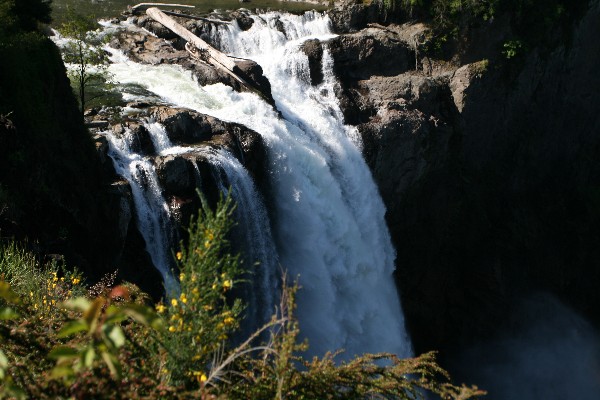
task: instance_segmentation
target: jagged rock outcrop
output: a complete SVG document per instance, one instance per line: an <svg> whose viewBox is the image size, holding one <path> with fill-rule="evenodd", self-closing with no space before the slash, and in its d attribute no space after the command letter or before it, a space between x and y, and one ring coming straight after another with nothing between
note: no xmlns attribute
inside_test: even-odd
<svg viewBox="0 0 600 400"><path fill-rule="evenodd" d="M265 185L266 153L262 137L256 132L240 124L222 121L214 117L186 109L167 107L155 107L150 110L150 115L165 126L169 138L175 143L191 145L203 142L204 145L224 147L240 160L259 186Z"/></svg>

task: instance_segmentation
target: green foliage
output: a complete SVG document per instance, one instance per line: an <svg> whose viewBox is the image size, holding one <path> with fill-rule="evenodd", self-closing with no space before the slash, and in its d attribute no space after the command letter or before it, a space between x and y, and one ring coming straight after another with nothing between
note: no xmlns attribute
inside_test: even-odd
<svg viewBox="0 0 600 400"><path fill-rule="evenodd" d="M197 220L189 227L189 242L186 248L176 253L180 274L180 293L167 301L167 305L159 304L156 309L164 315L169 331L162 340L167 353L166 368L172 381L187 387L196 387L208 373L207 369L214 356L222 352L233 332L239 327L240 315L243 309L239 299L231 301L227 296L233 287L239 283L237 278L241 273L238 256L232 256L229 252L229 243L226 236L232 227L232 215L234 208L231 197L219 201L216 211L211 210L204 199Z"/></svg>
<svg viewBox="0 0 600 400"><path fill-rule="evenodd" d="M131 303L122 303L130 298L128 289L123 286L117 286L106 296L99 296L92 300L88 300L84 297L71 298L62 304L66 309L81 312L81 317L64 324L57 334L57 338L64 338L83 333L86 337L75 346L67 345L57 346L48 354L48 358L57 360L56 365L52 371L51 377L72 381L74 377L85 369L91 369L97 361L102 360L114 378L121 378L123 368L118 358L119 352L126 342L126 338L121 323L129 318L141 324L157 329L162 329L162 320L147 306Z"/></svg>
<svg viewBox="0 0 600 400"><path fill-rule="evenodd" d="M67 15L67 21L63 23L59 29L60 33L69 39L66 45L61 49L64 61L70 65L67 72L79 100L82 115L89 104L94 100L105 96L110 88L110 76L107 71L108 61L105 52L101 47L102 43L93 32L97 26L94 16L83 16L70 11Z"/></svg>
<svg viewBox="0 0 600 400"><path fill-rule="evenodd" d="M502 52L507 59L510 59L516 57L520 52L523 46L522 42L519 40L509 40L503 44L503 48Z"/></svg>
<svg viewBox="0 0 600 400"><path fill-rule="evenodd" d="M87 296L73 294L73 286L81 282L60 278L52 272L43 274L48 281L44 286L60 295L51 306L55 311L40 314L21 279L28 279L28 273L10 275L14 293L8 283L0 283L0 307L8 300L19 314L18 320L0 318L0 339L4 342L0 359L0 395L21 398L114 398L117 393L119 398L240 399L355 399L376 398L423 399L427 392L445 399L470 399L484 394L476 388L459 387L450 384L447 373L436 364L433 353L402 360L391 354L367 354L343 363L336 362L337 352L306 361L301 354L309 344L298 341L299 326L294 314L297 286L285 288L278 311L271 321L240 344L235 345L231 337L239 326L242 308L241 302L233 298L232 288L240 282L239 258L229 254L228 232L232 225L233 203L228 198L220 201L214 212L205 205L191 227L188 245L175 255L180 269L180 292L153 309L143 303L143 296L131 286L112 286L112 279L88 292ZM33 258L19 252L16 257L9 255L16 264L33 263Z"/></svg>

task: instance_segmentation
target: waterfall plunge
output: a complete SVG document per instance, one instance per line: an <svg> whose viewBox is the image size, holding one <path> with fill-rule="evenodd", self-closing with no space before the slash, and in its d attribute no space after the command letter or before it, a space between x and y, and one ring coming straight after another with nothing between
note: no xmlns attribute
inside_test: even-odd
<svg viewBox="0 0 600 400"><path fill-rule="evenodd" d="M384 220L385 210L369 171L360 153L358 137L354 129L344 126L333 88L336 83L332 73L330 56L324 51L324 82L316 88L307 84L308 60L298 47L307 38L327 39L332 37L327 17L313 12L298 16L276 13L268 13L253 17L255 22L250 30L243 32L235 25L214 29L211 35L223 50L236 56L254 59L261 65L271 83L274 99L284 118L279 118L270 106L253 94L237 93L222 84L201 87L181 67L140 65L116 56L110 70L121 83L139 84L177 106L187 107L226 120L241 123L260 133L268 148L269 174L273 191L273 231L282 265L292 278L298 276L301 287L297 300L301 331L310 341L310 354L321 355L327 351L345 348L347 357L366 352L392 352L402 356L410 356L411 350L393 277L395 253Z"/></svg>

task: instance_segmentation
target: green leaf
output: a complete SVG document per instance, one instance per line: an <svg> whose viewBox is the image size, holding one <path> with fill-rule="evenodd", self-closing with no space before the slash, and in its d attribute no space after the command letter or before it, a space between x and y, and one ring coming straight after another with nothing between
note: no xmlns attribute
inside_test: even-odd
<svg viewBox="0 0 600 400"><path fill-rule="evenodd" d="M107 337L108 337L115 348L121 348L125 343L125 336L120 326L113 325L111 326L105 326L104 330Z"/></svg>
<svg viewBox="0 0 600 400"><path fill-rule="evenodd" d="M86 348L82 354L81 361L82 359L82 363L86 368L90 368L92 365L96 355L95 352L94 347L91 345Z"/></svg>
<svg viewBox="0 0 600 400"><path fill-rule="evenodd" d="M105 324L118 324L123 321L127 319L127 315L122 312L121 308L114 305L110 305L106 311L106 315L107 317L105 321Z"/></svg>
<svg viewBox="0 0 600 400"><path fill-rule="evenodd" d="M79 332L84 331L88 331L89 325L82 319L80 319L75 321L71 321L65 324L58 333L57 336L60 338L64 338Z"/></svg>
<svg viewBox="0 0 600 400"><path fill-rule="evenodd" d="M152 324L153 321L158 318L154 310L149 307L141 305L135 304L126 304L122 309L123 312L137 322L147 326Z"/></svg>
<svg viewBox="0 0 600 400"><path fill-rule="evenodd" d="M65 378L72 377L75 373L74 369L70 366L58 366L54 368L53 368L51 372L51 378L54 379L60 379Z"/></svg>
<svg viewBox="0 0 600 400"><path fill-rule="evenodd" d="M119 362L115 356L109 352L103 351L101 354L101 356L104 361L109 369L111 374L115 377L120 377L121 373L121 366Z"/></svg>
<svg viewBox="0 0 600 400"><path fill-rule="evenodd" d="M3 307L5 308L0 308L0 320L9 320L14 319L19 317L19 314L13 309L9 307Z"/></svg>
<svg viewBox="0 0 600 400"><path fill-rule="evenodd" d="M18 295L14 292L10 286L10 284L4 281L0 281L0 297L9 303L15 304L19 304L20 303L20 299Z"/></svg>
<svg viewBox="0 0 600 400"><path fill-rule="evenodd" d="M76 357L80 354L78 350L68 346L58 346L51 350L47 357L51 359L55 359L72 358Z"/></svg>
<svg viewBox="0 0 600 400"><path fill-rule="evenodd" d="M0 350L0 369L4 369L8 367L8 360L6 356L2 350Z"/></svg>
<svg viewBox="0 0 600 400"><path fill-rule="evenodd" d="M79 311L83 312L89 309L90 305L91 304L89 300L83 297L76 297L78 298L74 298L70 299L63 303L64 307L65 307L72 310Z"/></svg>
<svg viewBox="0 0 600 400"><path fill-rule="evenodd" d="M87 323L90 327L90 330L94 330L97 323L97 319L102 309L106 303L106 299L98 297L93 301L88 309L83 312L83 318Z"/></svg>

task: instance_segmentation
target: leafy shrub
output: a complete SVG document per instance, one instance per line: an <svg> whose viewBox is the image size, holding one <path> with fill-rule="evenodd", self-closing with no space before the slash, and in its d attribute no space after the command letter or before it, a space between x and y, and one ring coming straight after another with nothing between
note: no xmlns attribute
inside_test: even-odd
<svg viewBox="0 0 600 400"><path fill-rule="evenodd" d="M3 342L0 364L1 382L0 393L35 398L100 398L305 399L355 399L374 398L422 399L427 391L446 399L470 399L484 394L476 388L458 387L450 384L447 373L436 364L433 353L402 360L391 354L367 354L341 364L335 361L337 353L330 353L321 358L306 360L301 355L309 343L298 342L299 328L294 315L296 286L285 288L278 311L271 321L243 342L231 340L241 322L242 305L240 300L232 298L232 288L240 282L239 258L230 254L227 235L232 223L233 204L229 198L220 202L214 212L205 205L191 227L188 245L175 255L180 269L180 291L153 308L143 303L148 298L129 285L95 290L95 297L87 298L82 291L75 298L73 288L81 282L61 278L51 269L40 274L46 282L39 292L56 291L58 301L50 305L53 312L41 314L26 292L30 288L21 280L30 278L30 273L14 273L19 265L33 272L36 266L34 258L19 250L4 252L13 261L3 268L15 292L6 283L0 284L0 308L6 309L5 300L11 300L11 319L0 319L0 338Z"/></svg>

